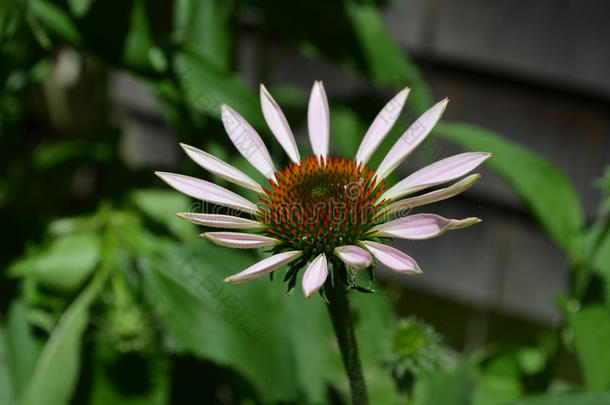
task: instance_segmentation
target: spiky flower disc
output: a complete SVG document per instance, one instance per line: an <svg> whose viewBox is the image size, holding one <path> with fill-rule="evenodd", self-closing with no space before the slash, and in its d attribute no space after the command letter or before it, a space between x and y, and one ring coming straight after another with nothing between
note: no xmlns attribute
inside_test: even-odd
<svg viewBox="0 0 610 405"><path fill-rule="evenodd" d="M440 371L450 351L443 342L442 338L434 328L422 321L414 317L410 317L405 319L401 319L396 325L392 342L391 356L387 362L395 378L403 385L412 381L414 377L429 376Z"/></svg>
<svg viewBox="0 0 610 405"><path fill-rule="evenodd" d="M228 231L207 232L201 235L219 245L237 248L272 247L275 254L224 280L236 283L258 278L292 262L287 279L294 283L300 266L309 263L302 278L303 289L307 297L324 287L329 272L328 263L334 257L356 271L372 266L372 256L392 270L408 274L422 272L413 258L381 242L385 238L425 239L438 236L448 230L463 228L479 222L479 218L448 219L432 214L417 214L395 219L395 213L452 197L470 187L481 176L472 175L448 187L415 196L404 198L422 190L455 180L467 174L491 155L475 151L452 156L418 170L386 190L384 179L425 139L441 116L448 101L444 100L433 106L406 130L390 150L376 170L367 167L367 162L393 126L406 100L409 88L402 90L380 111L364 137L355 158L331 157L329 153L329 107L322 82L314 82L308 106L308 126L313 156L301 158L291 129L281 109L261 84L260 95L263 114L269 127L292 161L287 167L277 170L260 136L234 109L222 104L221 117L229 137L238 150L268 181L266 188L236 168L208 153L188 145L181 145L186 153L198 164L210 172L259 194L258 205L226 189L204 180L178 174L157 172L158 176L179 191L206 202L238 210L253 217L204 213L179 213L181 217L199 225L232 230Z"/></svg>
<svg viewBox="0 0 610 405"><path fill-rule="evenodd" d="M276 173L275 181L269 181L270 188L265 190L266 195L259 197L263 205L260 209L262 216L259 220L265 224L268 233L290 248L303 251L305 257L314 257L322 253L330 255L336 247L356 244L374 224L375 214L381 205L377 200L385 190L383 181L377 182L373 171L364 164L338 157L326 159L310 156L298 163L291 163L283 170Z"/></svg>

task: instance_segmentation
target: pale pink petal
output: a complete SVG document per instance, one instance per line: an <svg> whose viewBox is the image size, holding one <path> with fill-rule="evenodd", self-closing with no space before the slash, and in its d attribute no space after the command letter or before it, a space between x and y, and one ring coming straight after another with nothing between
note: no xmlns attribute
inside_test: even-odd
<svg viewBox="0 0 610 405"><path fill-rule="evenodd" d="M261 235L233 232L209 232L199 235L205 237L214 243L223 246L235 248L242 248L246 249L251 248L257 248L276 245L281 242L274 238Z"/></svg>
<svg viewBox="0 0 610 405"><path fill-rule="evenodd" d="M408 87L401 91L385 105L383 109L379 112L366 133L360 145L355 158L356 162L366 164L377 148L391 129L399 116L401 112L410 90Z"/></svg>
<svg viewBox="0 0 610 405"><path fill-rule="evenodd" d="M334 249L333 253L338 257L345 263L352 267L356 270L361 270L369 267L372 263L372 259L370 255L366 250L354 245L344 245Z"/></svg>
<svg viewBox="0 0 610 405"><path fill-rule="evenodd" d="M268 151L259 135L246 120L229 106L222 104L221 109L221 116L225 129L231 140L241 154L260 172L267 178L271 179L274 177L275 169Z"/></svg>
<svg viewBox="0 0 610 405"><path fill-rule="evenodd" d="M468 173L478 166L491 156L491 153L475 152L468 152L446 158L431 164L415 172L398 183L388 190L380 197L380 201L386 199L392 200L417 191L456 179Z"/></svg>
<svg viewBox="0 0 610 405"><path fill-rule="evenodd" d="M423 114L407 129L393 146L377 169L376 174L378 180L383 179L397 167L427 136L439 120L449 100L445 99L435 105Z"/></svg>
<svg viewBox="0 0 610 405"><path fill-rule="evenodd" d="M258 183L236 168L210 154L192 146L181 143L181 146L190 158L202 167L212 173L233 183L252 190L258 193L264 193L263 189Z"/></svg>
<svg viewBox="0 0 610 405"><path fill-rule="evenodd" d="M416 214L401 218L382 224L376 226L371 229L370 233L376 236L387 237L394 237L406 239L429 239L440 235L446 231L451 223L451 219L447 219L435 214Z"/></svg>
<svg viewBox="0 0 610 405"><path fill-rule="evenodd" d="M327 261L323 252L315 258L307 268L302 279L302 286L305 296L308 298L314 293L318 291L324 284L328 275L328 270Z"/></svg>
<svg viewBox="0 0 610 405"><path fill-rule="evenodd" d="M329 108L324 88L321 81L316 81L313 86L310 97L308 107L308 128L310 140L314 155L325 159L328 154L329 148Z"/></svg>
<svg viewBox="0 0 610 405"><path fill-rule="evenodd" d="M294 136L288 123L281 109L262 83L260 86L260 97L263 114L269 127L292 161L296 163L300 163L300 157Z"/></svg>
<svg viewBox="0 0 610 405"><path fill-rule="evenodd" d="M269 273L293 261L302 255L303 251L289 251L276 254L260 261L249 267L241 272L228 277L223 281L230 283L241 283L249 280L254 279Z"/></svg>
<svg viewBox="0 0 610 405"><path fill-rule="evenodd" d="M416 240L433 238L441 235L448 230L457 229L461 229L475 224L482 221L478 218L473 217L460 220L448 219L435 214L416 214L394 220L371 228L369 234L381 237L393 237Z"/></svg>
<svg viewBox="0 0 610 405"><path fill-rule="evenodd" d="M481 176L478 174L473 174L450 186L424 194L397 201L387 206L381 210L379 217L381 217L389 215L399 211L407 211L420 206L429 204L450 198L470 188Z"/></svg>
<svg viewBox="0 0 610 405"><path fill-rule="evenodd" d="M192 177L178 174L163 172L155 172L155 174L172 187L181 192L196 199L224 206L238 209L245 212L254 213L258 212L258 207L253 203L242 197L224 188L210 182Z"/></svg>
<svg viewBox="0 0 610 405"><path fill-rule="evenodd" d="M420 274L422 271L414 259L402 252L390 246L371 241L361 241L360 243L380 262L391 269L398 272L410 274Z"/></svg>
<svg viewBox="0 0 610 405"><path fill-rule="evenodd" d="M211 227L231 229L263 229L266 227L263 223L245 218L227 215L202 213L191 213L188 212L184 213L179 213L175 215L195 224Z"/></svg>

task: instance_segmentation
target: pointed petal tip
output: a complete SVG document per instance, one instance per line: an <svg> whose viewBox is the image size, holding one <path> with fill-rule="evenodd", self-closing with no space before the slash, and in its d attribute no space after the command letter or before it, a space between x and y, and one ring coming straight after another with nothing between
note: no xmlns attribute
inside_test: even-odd
<svg viewBox="0 0 610 405"><path fill-rule="evenodd" d="M324 95L326 99L325 88L324 84L322 80L316 80L314 83L314 87L319 87L322 92L324 92Z"/></svg>
<svg viewBox="0 0 610 405"><path fill-rule="evenodd" d="M259 92L261 96L266 95L270 96L270 94L268 90L264 84L262 83L260 83L259 90Z"/></svg>
<svg viewBox="0 0 610 405"><path fill-rule="evenodd" d="M171 186L171 185L169 182L168 177L169 177L174 173L169 172L159 171L155 171L154 174L167 184Z"/></svg>
<svg viewBox="0 0 610 405"><path fill-rule="evenodd" d="M479 180L482 176L480 173L474 173L472 174L467 176L456 183L453 185L462 185L463 189L462 191L464 191L471 187L471 186Z"/></svg>
<svg viewBox="0 0 610 405"><path fill-rule="evenodd" d="M482 176L480 173L474 173L467 176L456 183L453 185L459 185L464 189L460 191L464 191L466 190L476 183Z"/></svg>
<svg viewBox="0 0 610 405"><path fill-rule="evenodd" d="M234 110L234 109L224 102L221 102L220 106L221 112L221 116L224 112L224 114L233 112Z"/></svg>
<svg viewBox="0 0 610 405"><path fill-rule="evenodd" d="M179 143L180 147L182 148L184 152L188 154L188 151L196 149L196 148L190 145L180 142Z"/></svg>
<svg viewBox="0 0 610 405"><path fill-rule="evenodd" d="M401 271L396 271L402 274L409 275L419 275L423 274L423 270L420 268L419 264L415 263L415 267L413 268Z"/></svg>
<svg viewBox="0 0 610 405"><path fill-rule="evenodd" d="M447 106L450 101L451 100L447 97L441 101L442 105L442 109L440 113L441 114L443 114Z"/></svg>
<svg viewBox="0 0 610 405"><path fill-rule="evenodd" d="M433 106L432 109L435 109L435 107L440 107L440 111L438 113L437 123L441 119L447 107L450 100L448 97L446 97L440 101Z"/></svg>
<svg viewBox="0 0 610 405"><path fill-rule="evenodd" d="M449 229L462 229L479 223L483 220L477 217L471 217L460 220L452 220L452 221L449 226Z"/></svg>
<svg viewBox="0 0 610 405"><path fill-rule="evenodd" d="M198 149L194 147L185 143L181 142L179 144L181 148L182 148L184 152L188 154L189 151L197 150Z"/></svg>

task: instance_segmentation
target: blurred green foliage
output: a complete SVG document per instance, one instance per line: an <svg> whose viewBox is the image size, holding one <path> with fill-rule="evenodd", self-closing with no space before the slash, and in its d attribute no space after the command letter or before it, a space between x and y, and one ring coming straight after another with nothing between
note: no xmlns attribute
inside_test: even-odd
<svg viewBox="0 0 610 405"><path fill-rule="evenodd" d="M179 0L175 1L18 0L0 4L0 217L5 229L0 261L4 269L0 292L0 404L160 404L194 402L230 404L346 403L348 388L322 301L287 295L277 283L263 280L229 288L222 279L255 261L256 255L216 248L196 239L197 229L172 214L193 208L190 201L174 192L143 187L157 186L150 166L132 164L120 154L122 137L127 130L114 110L109 89L109 75L117 69L130 73L158 96L163 120L180 141L200 145L245 171L251 170L228 146L218 119L220 102L231 104L269 141L255 90L236 70L240 37L246 32L262 51L256 81L268 79L268 50L273 46L298 52L307 58L323 59L362 76L379 89L411 87L410 114L421 113L433 104L433 96L416 65L392 38L383 23L377 2ZM610 313L610 238L607 199L594 223L586 227L583 209L573 185L550 162L501 136L465 123L444 123L434 133L467 149L494 152L488 166L506 180L550 238L563 250L573 270L574 289L569 297L557 297L566 323L547 335L531 336L527 345L492 346L472 353L456 353L447 347L433 327L413 318L400 321L384 292L353 295L358 340L373 404L565 404L582 405L610 403ZM340 155L353 156L368 121L384 98L367 92L332 103L333 144ZM284 85L273 90L293 124L303 123L307 95L299 88ZM396 127L371 161L373 166L401 133ZM565 374L558 363L567 356L576 360L581 370ZM610 194L608 172L597 184ZM179 169L202 175L186 160Z"/></svg>

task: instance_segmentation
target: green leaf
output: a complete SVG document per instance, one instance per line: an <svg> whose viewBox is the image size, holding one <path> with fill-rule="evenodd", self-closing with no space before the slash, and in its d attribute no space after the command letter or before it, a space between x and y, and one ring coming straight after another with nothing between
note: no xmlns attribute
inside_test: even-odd
<svg viewBox="0 0 610 405"><path fill-rule="evenodd" d="M9 269L9 275L22 277L33 276L44 286L57 291L73 292L79 289L95 269L100 257L99 240L95 234L87 232L67 235L53 240L48 246L39 252L26 256L12 265Z"/></svg>
<svg viewBox="0 0 610 405"><path fill-rule="evenodd" d="M68 4L72 13L77 17L83 17L89 10L93 1L94 0L68 0Z"/></svg>
<svg viewBox="0 0 610 405"><path fill-rule="evenodd" d="M131 192L130 197L137 207L154 221L166 227L177 237L185 239L191 239L196 236L197 232L196 228L188 222L176 216L175 213L193 211L190 209L191 203L189 198L173 191L165 190L139 190Z"/></svg>
<svg viewBox="0 0 610 405"><path fill-rule="evenodd" d="M69 403L71 397L79 375L81 343L83 334L89 322L89 308L100 292L105 283L107 276L107 270L101 269L89 284L68 308L53 331L42 352L37 362L36 367L25 391L19 402L20 405L65 405Z"/></svg>
<svg viewBox="0 0 610 405"><path fill-rule="evenodd" d="M0 8L0 44L9 39L13 37L17 30L20 24L22 18L18 2L5 2Z"/></svg>
<svg viewBox="0 0 610 405"><path fill-rule="evenodd" d="M391 374L385 367L381 367L382 361L388 358L391 351L391 337L396 318L394 311L391 304L381 291L371 294L365 294L352 291L350 295L350 301L355 320L356 335L371 404L403 404L404 400L397 390ZM346 382L345 371L341 368L337 373L336 379Z"/></svg>
<svg viewBox="0 0 610 405"><path fill-rule="evenodd" d="M339 373L343 374L338 352L334 344L331 326L323 302L318 299L306 300L300 293L287 297L279 276L272 284L265 278L238 285L224 284L224 278L253 264L256 259L239 252L231 252L229 261L226 249L199 244L194 251L177 250L162 253L169 261L144 263L145 298L170 335L171 346L178 352L188 352L234 369L249 380L264 403L296 400L298 392L303 392L309 400L320 402L325 399L326 383Z"/></svg>
<svg viewBox="0 0 610 405"><path fill-rule="evenodd" d="M376 83L380 85L389 85L397 88L412 87L408 102L417 112L422 113L433 105L430 89L425 82L416 66L391 36L386 27L376 6L372 4L359 4L352 0L347 0L345 7L358 40L371 75Z"/></svg>
<svg viewBox="0 0 610 405"><path fill-rule="evenodd" d="M584 222L584 212L578 196L573 186L561 171L545 159L521 146L487 130L471 125L459 123L439 123L436 128L439 134L459 144L468 150L490 152L494 154L486 163L508 183L530 209L532 213L547 233L570 257L574 263L581 262L580 235Z"/></svg>
<svg viewBox="0 0 610 405"><path fill-rule="evenodd" d="M15 301L10 307L4 333L4 337L6 348L8 352L5 359L10 376L13 396L17 398L21 395L30 379L40 353L41 347L34 337L33 332L27 320L26 309L22 301Z"/></svg>
<svg viewBox="0 0 610 405"><path fill-rule="evenodd" d="M477 378L476 387L473 398L473 405L502 405L519 398L523 395L524 390L521 381L521 377L517 360L514 355L510 353L498 357L494 359L485 367Z"/></svg>
<svg viewBox="0 0 610 405"><path fill-rule="evenodd" d="M448 404L457 405L467 405L471 403L472 392L474 387L475 371L473 365L467 362L461 365L454 371L445 374L441 374L431 377L418 379L414 387L413 400L413 405L444 405Z"/></svg>
<svg viewBox="0 0 610 405"><path fill-rule="evenodd" d="M585 239L585 245L586 249L583 255L589 260L590 266L594 273L601 277L604 283L605 302L610 307L610 220L606 219L599 222L590 227L587 231Z"/></svg>
<svg viewBox="0 0 610 405"><path fill-rule="evenodd" d="M601 405L610 403L610 393L598 393L581 392L577 393L567 393L555 394L537 395L525 398L521 400L511 403L511 405Z"/></svg>
<svg viewBox="0 0 610 405"><path fill-rule="evenodd" d="M43 170L47 170L65 162L78 159L86 159L90 162L107 162L111 159L113 154L111 146L107 143L95 142L85 139L74 139L76 140L62 141L42 145L35 150L32 158L35 168Z"/></svg>
<svg viewBox="0 0 610 405"><path fill-rule="evenodd" d="M47 230L47 234L53 237L58 237L78 233L92 232L97 225L95 216L74 216L72 217L59 218L48 223Z"/></svg>
<svg viewBox="0 0 610 405"><path fill-rule="evenodd" d="M229 67L230 47L230 35L228 22L231 9L230 3L216 0L179 0L174 3L174 25L175 35L178 39L193 48L215 68L221 71L227 71Z"/></svg>
<svg viewBox="0 0 610 405"><path fill-rule="evenodd" d="M253 385L265 403L292 399L297 388L293 357L290 352L290 346L287 334L290 330L285 327L282 334L274 333L281 330L277 324L279 317L267 315L278 311L273 308L281 308L278 294L261 289L259 284L246 283L239 290L223 283L223 278L231 272L230 267L238 271L253 263L245 255L232 252L230 263L223 264L221 258L226 255L220 249L205 260L190 254L178 253L173 261L165 263L144 263L145 273L144 285L145 297L170 335L172 345L177 352L188 352L232 368L244 375ZM213 249L205 249L209 255Z"/></svg>
<svg viewBox="0 0 610 405"><path fill-rule="evenodd" d="M82 42L82 38L76 26L68 14L63 9L56 5L45 0L32 0L28 2L30 10L35 17L48 29L56 33L73 45L79 46Z"/></svg>
<svg viewBox="0 0 610 405"><path fill-rule="evenodd" d="M99 345L95 349L92 367L93 371L92 385L88 405L106 405L110 404L131 405L164 405L169 403L168 399L171 379L168 372L168 357L161 358L161 356L155 354L142 357L142 362L131 362L128 372L120 368L122 364L115 351L110 352L106 347ZM130 373L141 371L140 378L144 379L139 387L134 389L133 381L128 378Z"/></svg>
<svg viewBox="0 0 610 405"><path fill-rule="evenodd" d="M302 400L301 392L310 403L325 403L328 383L332 382L338 385L347 397L347 381L324 302L316 297L306 300L299 287L292 296L287 296L281 280L284 272L271 283L265 278L238 285L224 284L224 278L253 264L256 259L239 252L230 252L230 260L226 260L226 249L198 243L195 249L176 249L162 254L168 261L144 261L145 298L170 335L170 345L176 352L187 352L234 369L250 381L263 403ZM353 309L358 320L356 327L363 363L370 377L369 386L372 398L380 399L377 403L398 403L398 398L390 375L378 367L388 349L386 340L393 318L392 307L381 294L352 294Z"/></svg>
<svg viewBox="0 0 610 405"><path fill-rule="evenodd" d="M272 284L268 282L268 288L272 288L286 304L285 310L271 315L280 317L285 322L283 328L289 325L288 330L280 332L289 334L291 350L296 362L296 378L299 388L306 392L309 403L324 403L326 399L327 383L335 378L345 379L345 376L339 353L334 346L334 336L325 306L322 300L316 296L308 300L304 298L299 285L290 298L284 294L285 288L278 281ZM275 330L267 333L277 333Z"/></svg>
<svg viewBox="0 0 610 405"><path fill-rule="evenodd" d="M593 305L582 309L581 311L571 314L569 322L574 331L574 342L587 388L591 390L601 391L610 387L610 347L607 342L610 342L610 312L601 306Z"/></svg>
<svg viewBox="0 0 610 405"><path fill-rule="evenodd" d="M215 117L220 119L220 107L222 103L228 104L246 119L253 127L264 128L264 124L260 110L258 99L253 92L239 76L222 73L201 57L184 52L179 52L174 60L176 73L187 103L194 111Z"/></svg>
<svg viewBox="0 0 610 405"><path fill-rule="evenodd" d="M14 403L12 382L8 365L8 348L6 343L5 328L1 322L0 325L0 404L12 405Z"/></svg>
<svg viewBox="0 0 610 405"><path fill-rule="evenodd" d="M370 401L371 404L396 405L405 405L405 400L397 390L395 381L393 379L387 369L382 367L378 364L372 363L368 365L364 365L364 374ZM348 403L346 397L346 403Z"/></svg>
<svg viewBox="0 0 610 405"><path fill-rule="evenodd" d="M520 369L526 375L533 375L542 372L547 363L549 354L546 350L550 350L548 348L538 347L525 347L518 350L516 354Z"/></svg>
<svg viewBox="0 0 610 405"><path fill-rule="evenodd" d="M143 0L135 0L132 11L129 31L125 40L123 58L125 63L135 68L142 69L146 68L150 66L150 55L154 45L146 9L146 2Z"/></svg>
<svg viewBox="0 0 610 405"><path fill-rule="evenodd" d="M386 359L392 350L391 343L391 339L396 319L394 311L391 304L385 296L380 291L373 294L363 294L354 291L350 293L350 302L353 310L356 315L356 332L363 363L378 363L380 359ZM364 274L359 277L366 277Z"/></svg>

